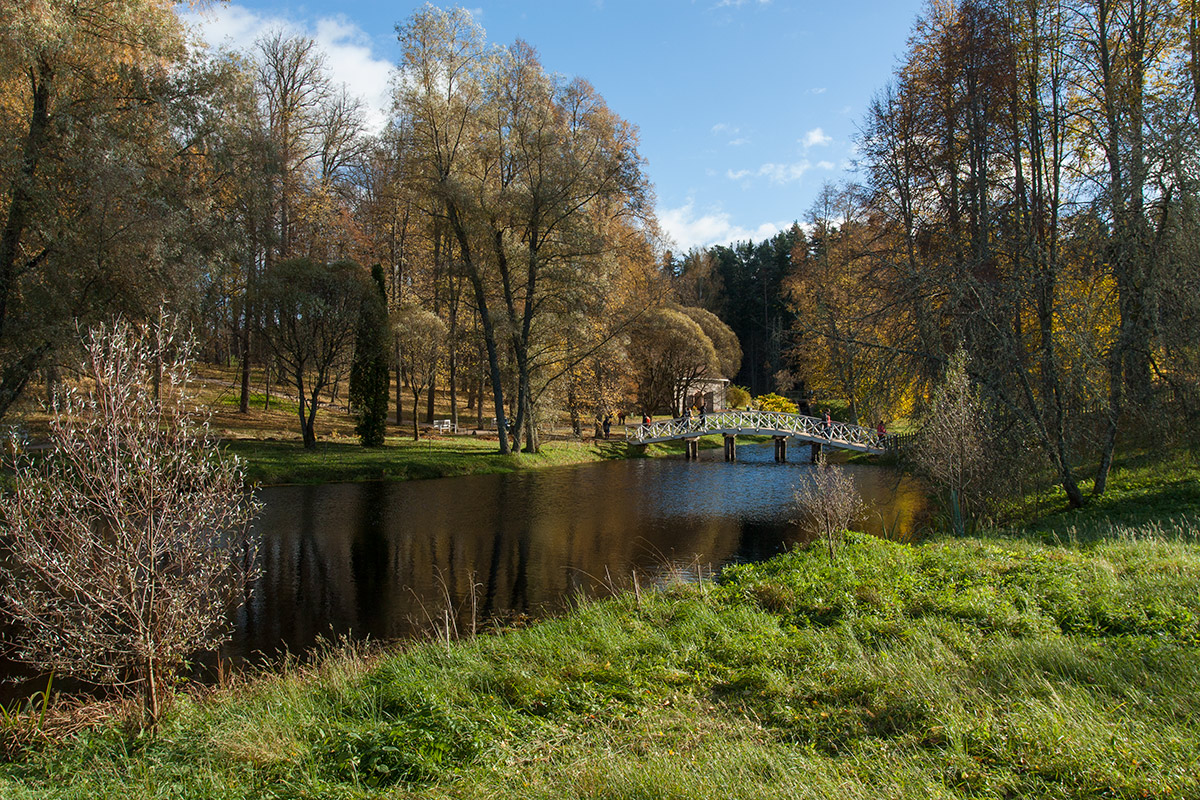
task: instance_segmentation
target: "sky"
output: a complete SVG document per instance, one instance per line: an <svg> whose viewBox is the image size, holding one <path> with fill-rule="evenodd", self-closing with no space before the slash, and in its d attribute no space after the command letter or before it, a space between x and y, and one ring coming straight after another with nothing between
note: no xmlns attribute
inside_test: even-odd
<svg viewBox="0 0 1200 800"><path fill-rule="evenodd" d="M889 82L924 0L494 0L468 0L460 5L470 10L495 45L522 40L536 48L547 71L592 82L613 111L639 128L639 149L654 187L658 220L681 254L691 248L767 238L805 217L823 183L861 179L854 171L855 140L871 98ZM264 31L279 29L312 37L324 50L335 81L343 82L369 106L371 124L382 128L390 106L389 77L400 56L395 29L425 3L408 0L232 0L189 15L189 22L209 45L247 51Z"/></svg>

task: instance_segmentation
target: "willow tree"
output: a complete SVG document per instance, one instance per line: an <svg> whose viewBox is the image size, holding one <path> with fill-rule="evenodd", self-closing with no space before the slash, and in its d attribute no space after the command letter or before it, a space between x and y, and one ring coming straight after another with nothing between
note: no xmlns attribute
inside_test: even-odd
<svg viewBox="0 0 1200 800"><path fill-rule="evenodd" d="M532 48L520 42L509 48L487 48L482 31L464 10L440 11L427 6L399 30L404 51L397 100L411 128L416 175L429 188L428 209L446 221L456 243L456 257L470 285L486 345L497 419L505 419L505 384L501 358L511 358L517 382L510 397L517 434L524 434L526 448L535 449L534 398L547 379L537 374L538 354L551 340L580 292L603 292L602 266L620 245L611 234L613 220L649 217L634 128L611 112L594 88L582 80L565 81L546 74ZM501 426L500 450L509 449L506 426Z"/></svg>
<svg viewBox="0 0 1200 800"><path fill-rule="evenodd" d="M187 145L172 139L173 102L184 88L174 78L186 55L183 31L171 0L80 0L69 3L5 3L0 31L0 255L0 415L7 410L45 358L63 341L72 338L79 322L120 311L139 319L151 314L175 281L173 258L185 220Z"/></svg>
<svg viewBox="0 0 1200 800"><path fill-rule="evenodd" d="M691 390L699 381L722 376L722 360L712 340L695 320L681 309L661 308L646 314L630 327L628 347L637 402L644 413L676 413L683 405Z"/></svg>

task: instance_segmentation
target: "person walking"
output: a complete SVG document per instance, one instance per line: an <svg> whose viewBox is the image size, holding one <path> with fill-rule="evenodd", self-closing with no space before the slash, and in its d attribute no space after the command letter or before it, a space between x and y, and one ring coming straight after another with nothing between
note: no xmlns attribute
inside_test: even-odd
<svg viewBox="0 0 1200 800"><path fill-rule="evenodd" d="M603 421L603 438L608 439L610 435L611 424L612 422L612 418L611 414L605 414Z"/></svg>
<svg viewBox="0 0 1200 800"><path fill-rule="evenodd" d="M831 439L832 425L832 420L830 411L827 407L824 411L824 424L826 437Z"/></svg>

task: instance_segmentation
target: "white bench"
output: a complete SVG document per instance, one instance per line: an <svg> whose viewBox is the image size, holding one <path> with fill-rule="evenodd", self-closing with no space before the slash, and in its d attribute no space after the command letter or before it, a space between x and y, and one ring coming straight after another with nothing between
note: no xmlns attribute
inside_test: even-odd
<svg viewBox="0 0 1200 800"><path fill-rule="evenodd" d="M456 427L451 419L447 418L445 419L435 419L432 424L433 428L439 431L446 432L457 432Z"/></svg>

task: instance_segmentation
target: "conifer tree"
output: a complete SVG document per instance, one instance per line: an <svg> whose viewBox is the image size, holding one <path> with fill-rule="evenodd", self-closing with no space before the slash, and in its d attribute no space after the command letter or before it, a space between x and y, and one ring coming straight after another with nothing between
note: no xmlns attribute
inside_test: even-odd
<svg viewBox="0 0 1200 800"><path fill-rule="evenodd" d="M389 372L389 341L386 293L382 265L376 264L372 269L372 281L376 290L363 301L357 327L353 362L351 366L349 391L350 403L356 417L356 431L364 447L383 446L388 406Z"/></svg>

